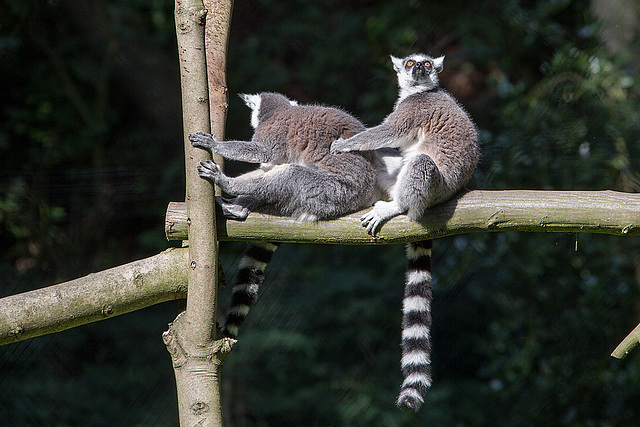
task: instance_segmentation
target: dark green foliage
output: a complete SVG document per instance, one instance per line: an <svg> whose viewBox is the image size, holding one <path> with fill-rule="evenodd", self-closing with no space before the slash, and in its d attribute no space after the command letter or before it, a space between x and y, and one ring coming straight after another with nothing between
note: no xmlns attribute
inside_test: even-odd
<svg viewBox="0 0 640 427"><path fill-rule="evenodd" d="M434 386L417 416L400 411L393 405L400 383L400 308L405 260L402 246L358 247L283 245L268 270L265 287L224 367L223 390L228 425L392 426L413 425L508 426L632 426L640 416L640 356L634 351L622 362L608 355L639 320L640 241L636 238L593 235L507 233L465 235L437 240L434 245ZM227 138L250 138L249 112L236 95L274 89L300 101L339 105L374 126L392 109L397 86L388 55L401 56L414 51L447 55L440 82L466 106L480 127L484 156L470 188L640 191L640 110L638 8L622 14L637 21L629 30L611 7L606 21L594 11L597 1L526 1L504 0L471 2L262 0L235 3L229 50L228 84L231 93ZM162 228L166 202L182 199L184 181L178 74L171 1L117 1L10 1L0 5L0 239L1 295L9 295L149 255L165 247ZM9 346L0 349L0 419L19 425L175 425L177 416L171 365L159 335L179 309L172 303L113 320ZM231 283L242 243L222 244L223 264ZM618 29L619 44L601 35L609 27ZM226 307L230 289L221 291L221 308Z"/></svg>

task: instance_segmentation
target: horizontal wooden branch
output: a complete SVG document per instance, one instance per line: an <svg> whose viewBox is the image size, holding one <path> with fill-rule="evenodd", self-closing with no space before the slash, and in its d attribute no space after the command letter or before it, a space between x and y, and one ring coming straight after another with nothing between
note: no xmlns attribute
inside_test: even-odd
<svg viewBox="0 0 640 427"><path fill-rule="evenodd" d="M167 250L157 255L70 281L0 299L0 345L60 331L133 311L166 301L185 298L187 289L188 251L185 247Z"/></svg>
<svg viewBox="0 0 640 427"><path fill-rule="evenodd" d="M619 235L640 235L640 195L608 191L596 192L518 191L472 191L431 209L426 219L417 224L404 216L393 219L384 225L378 237L369 237L360 225L359 214L353 214L336 220L313 223L305 223L286 218L252 213L245 222L221 220L218 229L219 240L256 240L343 244L380 244L412 241L470 232L513 230L536 232L586 232ZM155 256L56 285L0 299L0 345L59 331L132 311L166 301L185 297L188 271L188 249L180 248L167 250ZM183 203L170 203L167 215L167 237L172 240L187 238L187 219ZM620 346L619 357L637 342L637 330Z"/></svg>
<svg viewBox="0 0 640 427"><path fill-rule="evenodd" d="M360 225L360 212L334 220L306 223L287 218L253 213L244 221L226 220L219 214L218 237L221 241L237 240L242 241L261 240L283 242L340 244L383 244L413 241L471 232L486 232L511 230L533 232L583 232L619 235L640 235L640 194L609 191L540 191L521 190L484 191L477 190L462 194L451 200L430 209L425 219L420 222L411 221L405 216L397 217L384 224L378 236L374 238L368 235ZM181 202L171 202L167 209L165 229L168 240L187 240L187 228L186 205Z"/></svg>

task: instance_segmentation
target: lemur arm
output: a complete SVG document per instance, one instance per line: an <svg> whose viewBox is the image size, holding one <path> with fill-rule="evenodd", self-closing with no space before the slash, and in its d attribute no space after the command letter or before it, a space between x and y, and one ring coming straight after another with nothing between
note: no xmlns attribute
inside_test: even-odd
<svg viewBox="0 0 640 427"><path fill-rule="evenodd" d="M383 122L382 124L366 130L347 139L340 139L333 142L331 148L331 153L354 151L372 150L384 147L391 147L396 148L400 146L399 139L395 137L395 132L387 122Z"/></svg>
<svg viewBox="0 0 640 427"><path fill-rule="evenodd" d="M348 139L341 139L334 141L331 147L331 152L336 153L336 152L355 151L373 150L385 147L396 148L401 148L405 143L407 138L411 138L411 130L415 128L412 118L406 119L401 117L407 115L401 115L394 112L387 117L382 123L377 126L368 129Z"/></svg>
<svg viewBox="0 0 640 427"><path fill-rule="evenodd" d="M193 146L208 150L213 153L219 154L228 159L253 163L266 163L271 161L273 156L268 147L258 142L252 141L217 141L214 136L203 132L198 132L189 136L189 138Z"/></svg>

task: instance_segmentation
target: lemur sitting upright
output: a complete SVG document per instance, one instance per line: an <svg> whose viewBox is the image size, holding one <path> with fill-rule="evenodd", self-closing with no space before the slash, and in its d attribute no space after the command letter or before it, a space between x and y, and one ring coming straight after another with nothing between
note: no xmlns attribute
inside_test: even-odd
<svg viewBox="0 0 640 427"><path fill-rule="evenodd" d="M449 199L469 181L480 158L477 129L469 116L452 96L439 87L438 73L442 71L444 57L433 58L423 54L414 54L402 59L391 57L398 79L399 95L393 112L388 115L381 124L349 138L335 141L330 150L335 153L393 147L399 149L404 160L395 184L389 189L390 201L378 201L372 210L362 217L362 225L374 236L381 225L392 217L403 214L414 220L422 218L431 206ZM404 377L397 404L417 411L423 402L426 391L431 385L431 342L430 338L431 318L431 240L407 244L407 253L409 264L403 304L402 360L401 364Z"/></svg>
<svg viewBox="0 0 640 427"><path fill-rule="evenodd" d="M241 95L245 102L252 110L251 124L255 131L251 141L218 141L211 135L200 132L190 135L192 145L217 153L229 159L261 164L260 169L232 178L225 175L213 161L203 161L198 168L200 176L218 184L222 190L237 197L230 199L216 198L226 217L245 219L251 211L266 209L271 213L274 208L278 214L309 221L335 218L370 206L379 198L375 187L374 156L370 153L330 153L331 142L339 138L347 138L365 130L365 126L356 118L337 108L313 105L300 105L278 93L263 93L256 95ZM254 242L249 244L241 258L237 283L233 290L232 303L222 330L225 336L236 337L239 327L257 297L258 289L263 280L264 270L278 244L266 242ZM399 157L392 153L388 157Z"/></svg>

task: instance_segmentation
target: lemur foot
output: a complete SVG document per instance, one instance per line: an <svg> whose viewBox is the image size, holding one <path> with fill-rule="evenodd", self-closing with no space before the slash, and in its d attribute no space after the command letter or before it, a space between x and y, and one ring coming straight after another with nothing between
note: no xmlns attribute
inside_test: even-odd
<svg viewBox="0 0 640 427"><path fill-rule="evenodd" d="M250 209L238 203L234 203L240 199L238 198L232 199L228 199L218 196L216 198L216 202L221 206L223 214L226 218L237 220L244 220L247 218L251 211Z"/></svg>
<svg viewBox="0 0 640 427"><path fill-rule="evenodd" d="M206 149L211 151L214 146L217 142L214 135L209 134L202 132L197 132L194 134L190 134L189 139L194 147Z"/></svg>
<svg viewBox="0 0 640 427"><path fill-rule="evenodd" d="M200 161L200 165L197 168L200 177L203 178L208 179L216 183L224 176L222 172L217 164L211 160Z"/></svg>
<svg viewBox="0 0 640 427"><path fill-rule="evenodd" d="M393 202L378 201L375 204L373 209L365 214L360 218L362 222L362 226L365 227L368 234L375 236L383 223L393 217L401 214L402 210Z"/></svg>

